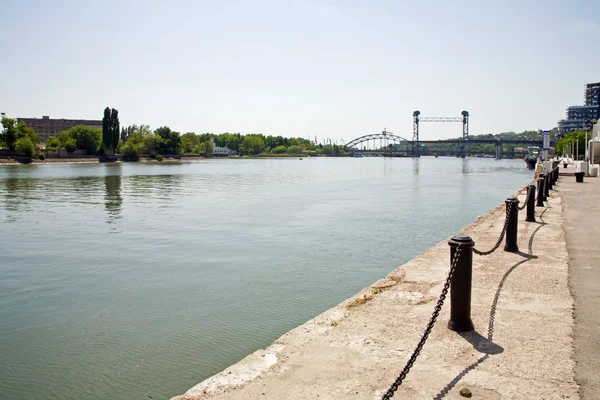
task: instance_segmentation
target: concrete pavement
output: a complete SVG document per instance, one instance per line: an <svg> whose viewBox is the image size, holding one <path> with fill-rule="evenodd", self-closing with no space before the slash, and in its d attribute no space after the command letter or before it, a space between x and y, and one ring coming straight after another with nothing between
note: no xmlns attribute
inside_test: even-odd
<svg viewBox="0 0 600 400"><path fill-rule="evenodd" d="M569 285L575 301L574 313L575 321L574 333L575 367L576 380L580 386L580 395L583 400L600 399L600 269L599 265L600 255L600 178L584 177L584 183L576 183L574 177L564 176L560 180L557 188L558 192L552 195L561 197L563 201L567 247L570 261L569 276Z"/></svg>

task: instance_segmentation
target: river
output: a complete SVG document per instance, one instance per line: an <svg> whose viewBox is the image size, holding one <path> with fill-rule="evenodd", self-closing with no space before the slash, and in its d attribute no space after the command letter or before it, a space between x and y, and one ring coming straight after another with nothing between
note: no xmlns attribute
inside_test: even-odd
<svg viewBox="0 0 600 400"><path fill-rule="evenodd" d="M181 393L259 348L263 348L284 333L332 307L492 209L533 178L522 160L428 158L339 158L244 160L213 160L184 163L131 163L74 165L0 166L0 387L0 399L164 399Z"/></svg>

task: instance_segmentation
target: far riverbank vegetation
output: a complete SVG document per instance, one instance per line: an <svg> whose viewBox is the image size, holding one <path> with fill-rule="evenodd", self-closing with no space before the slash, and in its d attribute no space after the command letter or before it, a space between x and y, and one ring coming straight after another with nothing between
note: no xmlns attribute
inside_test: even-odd
<svg viewBox="0 0 600 400"><path fill-rule="evenodd" d="M105 107L101 129L80 125L61 132L56 136L49 137L45 143L41 143L41 136L23 122L6 117L2 119L2 131L0 135L0 149L24 157L38 157L43 160L48 156L93 155L115 159L120 155L124 161L137 161L143 159L163 160L168 157L204 157L219 156L264 157L307 156L346 156L352 154L349 148L335 144L317 144L305 138L292 138L254 133L246 134L225 132L220 134L187 132L183 134L166 126L151 129L149 125L130 125L126 127L120 127L118 110ZM470 135L471 139L518 139L541 140L540 131L526 131L521 133L509 132L494 134ZM481 144L476 146L469 146L467 153L495 152L495 144ZM583 132L575 132L568 135L557 143L557 152L561 151L563 144L583 135ZM422 155L443 150L436 147L445 145L429 144L421 148ZM504 145L504 154L514 154L520 149L515 149L515 145ZM584 140L579 140L582 147Z"/></svg>

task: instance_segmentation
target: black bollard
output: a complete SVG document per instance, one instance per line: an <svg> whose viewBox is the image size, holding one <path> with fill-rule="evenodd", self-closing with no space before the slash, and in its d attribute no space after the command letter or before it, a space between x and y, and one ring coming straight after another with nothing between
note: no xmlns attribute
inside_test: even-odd
<svg viewBox="0 0 600 400"><path fill-rule="evenodd" d="M547 200L549 196L549 183L550 177L548 173L544 174L544 176L545 181L544 184L544 201L548 201Z"/></svg>
<svg viewBox="0 0 600 400"><path fill-rule="evenodd" d="M448 329L458 332L465 332L474 330L474 326L470 316L471 308L471 293L473 248L475 243L471 237L463 235L457 235L452 237L448 243L450 247L450 261L452 264L459 244L461 250L456 264L456 268L452 277L450 290L451 300L451 304L450 319L448 325Z"/></svg>
<svg viewBox="0 0 600 400"><path fill-rule="evenodd" d="M548 190L553 190L554 180L554 175L552 171L551 171L547 173L548 179Z"/></svg>
<svg viewBox="0 0 600 400"><path fill-rule="evenodd" d="M553 170L553 183L555 187L558 181L558 167L555 167Z"/></svg>
<svg viewBox="0 0 600 400"><path fill-rule="evenodd" d="M528 185L527 206L526 217L526 221L529 222L536 222L535 215L535 198L536 186L534 185Z"/></svg>
<svg viewBox="0 0 600 400"><path fill-rule="evenodd" d="M518 238L518 205L519 201L515 198L509 198L505 200L507 214L510 208L510 216L506 232L506 237L504 250L508 252L517 252L519 251L517 242Z"/></svg>
<svg viewBox="0 0 600 400"><path fill-rule="evenodd" d="M539 207L544 207L543 189L544 181L543 177L540 176L537 180L537 201L536 206Z"/></svg>

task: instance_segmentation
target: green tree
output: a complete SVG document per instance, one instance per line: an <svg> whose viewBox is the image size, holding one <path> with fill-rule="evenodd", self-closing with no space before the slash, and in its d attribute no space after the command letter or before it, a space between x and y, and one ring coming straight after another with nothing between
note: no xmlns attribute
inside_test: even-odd
<svg viewBox="0 0 600 400"><path fill-rule="evenodd" d="M29 138L34 145L40 143L41 141L41 136L36 133L34 129L30 127L23 121L18 121L17 126L17 139L26 137Z"/></svg>
<svg viewBox="0 0 600 400"><path fill-rule="evenodd" d="M46 142L46 148L53 150L57 150L61 147L61 143L59 139L57 137L51 136Z"/></svg>
<svg viewBox="0 0 600 400"><path fill-rule="evenodd" d="M334 150L332 145L328 144L323 147L323 153L328 156L332 156L334 154Z"/></svg>
<svg viewBox="0 0 600 400"><path fill-rule="evenodd" d="M304 147L299 145L290 145L287 149L288 153L293 154L300 154L304 151Z"/></svg>
<svg viewBox="0 0 600 400"><path fill-rule="evenodd" d="M582 130L580 131L573 131L568 133L562 138L558 140L555 146L555 153L560 156L565 152L569 152L573 147L573 156L577 156L577 152L581 159L585 154L585 147L586 131ZM588 141L590 138L588 133L588 135Z"/></svg>
<svg viewBox="0 0 600 400"><path fill-rule="evenodd" d="M155 133L157 136L155 142L156 148L159 154L177 154L180 146L180 136L179 132L172 131L169 127L165 126L156 129Z"/></svg>
<svg viewBox="0 0 600 400"><path fill-rule="evenodd" d="M198 135L192 132L188 132L181 136L180 143L180 148L182 153L192 153L194 148L198 145L200 144L200 139Z"/></svg>
<svg viewBox="0 0 600 400"><path fill-rule="evenodd" d="M282 154L287 152L287 147L285 146L279 145L281 146L277 146L271 150L272 153L277 154Z"/></svg>
<svg viewBox="0 0 600 400"><path fill-rule="evenodd" d="M114 153L117 148L119 140L120 130L120 125L118 115L118 110L113 108L112 110L107 106L104 111L104 116L102 122L102 141L104 149L110 154L114 154Z"/></svg>
<svg viewBox="0 0 600 400"><path fill-rule="evenodd" d="M18 138L18 134L16 122L14 119L10 118L4 117L1 121L3 127L2 134L2 142L10 152L15 150L15 143Z"/></svg>
<svg viewBox="0 0 600 400"><path fill-rule="evenodd" d="M104 108L104 115L102 121L102 140L104 149L107 150L111 148L112 138L111 125L110 127L111 119L111 111L109 107ZM60 141L65 143L62 140ZM60 133L59 138L60 140Z"/></svg>
<svg viewBox="0 0 600 400"><path fill-rule="evenodd" d="M204 147L204 153L208 156L209 156L213 155L214 151L213 144L209 140L203 143Z"/></svg>
<svg viewBox="0 0 600 400"><path fill-rule="evenodd" d="M141 157L143 147L143 143L135 143L129 140L121 145L121 153L126 161L138 161Z"/></svg>
<svg viewBox="0 0 600 400"><path fill-rule="evenodd" d="M110 127L111 127L112 141L111 143L113 151L114 152L118 147L120 135L120 124L118 116L118 110L117 110L113 108L111 112Z"/></svg>
<svg viewBox="0 0 600 400"><path fill-rule="evenodd" d="M15 150L16 150L18 154L28 157L32 157L35 151L35 145L31 139L28 136L24 136L24 137L17 139L15 143Z"/></svg>
<svg viewBox="0 0 600 400"><path fill-rule="evenodd" d="M74 152L77 148L75 139L71 138L69 138L64 144L64 148L70 153Z"/></svg>
<svg viewBox="0 0 600 400"><path fill-rule="evenodd" d="M243 146L244 154L256 155L264 151L265 147L265 143L262 135L246 135L243 140L241 146Z"/></svg>

